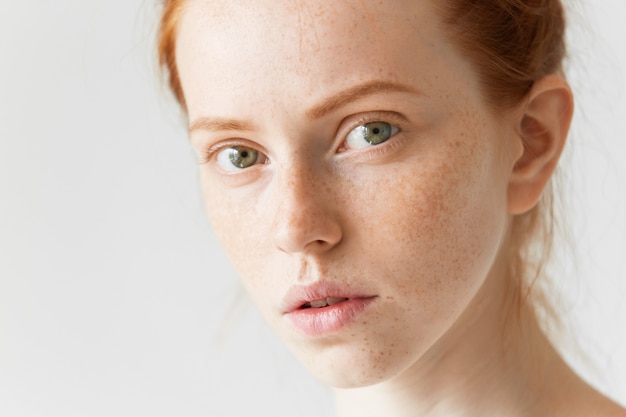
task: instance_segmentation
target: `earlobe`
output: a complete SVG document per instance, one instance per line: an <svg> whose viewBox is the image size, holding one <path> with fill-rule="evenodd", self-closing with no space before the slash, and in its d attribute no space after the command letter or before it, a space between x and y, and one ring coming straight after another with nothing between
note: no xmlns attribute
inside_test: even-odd
<svg viewBox="0 0 626 417"><path fill-rule="evenodd" d="M555 169L565 144L573 112L573 97L568 84L562 77L555 75L548 75L535 82L517 122L519 138L523 146L523 151L521 155L515 162L510 179L508 193L508 209L511 214L521 214L530 210L537 204L544 189Z"/></svg>

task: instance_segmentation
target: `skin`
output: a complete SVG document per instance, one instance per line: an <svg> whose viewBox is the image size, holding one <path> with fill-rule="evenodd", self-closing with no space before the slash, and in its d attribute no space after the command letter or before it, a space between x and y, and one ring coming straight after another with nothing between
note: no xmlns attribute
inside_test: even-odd
<svg viewBox="0 0 626 417"><path fill-rule="evenodd" d="M484 102L473 66L447 40L430 1L343 2L268 0L249 2L191 0L183 14L177 41L177 61L189 116L191 142L201 161L200 173L208 213L213 229L263 316L306 367L321 380L335 387L339 416L418 415L570 416L623 413L577 378L550 347L527 307L509 318L504 301L510 297L507 270L511 218L533 207L550 177L562 149L572 113L572 95L562 78L552 75L537 82L527 101L510 111L497 113ZM358 320L331 335L313 338L298 332L284 316L284 297L291 286L330 280L377 298ZM387 142L367 148L354 148L345 139L359 124L383 121L399 129ZM259 163L240 170L219 156L235 145L260 152Z"/></svg>

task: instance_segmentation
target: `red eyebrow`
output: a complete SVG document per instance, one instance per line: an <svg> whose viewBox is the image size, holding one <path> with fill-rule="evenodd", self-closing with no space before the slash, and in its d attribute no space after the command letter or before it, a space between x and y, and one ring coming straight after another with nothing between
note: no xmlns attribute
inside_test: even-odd
<svg viewBox="0 0 626 417"><path fill-rule="evenodd" d="M417 93L417 90L409 86L392 82L376 80L372 80L361 84L356 85L340 92L324 100L307 111L306 114L309 119L318 119L331 112L336 110L341 107L363 98L367 96L382 92L406 92Z"/></svg>
<svg viewBox="0 0 626 417"><path fill-rule="evenodd" d="M231 119L216 117L201 117L190 124L189 131L191 133L198 130L215 131L229 130L248 131L253 130L253 125L245 121L235 119Z"/></svg>

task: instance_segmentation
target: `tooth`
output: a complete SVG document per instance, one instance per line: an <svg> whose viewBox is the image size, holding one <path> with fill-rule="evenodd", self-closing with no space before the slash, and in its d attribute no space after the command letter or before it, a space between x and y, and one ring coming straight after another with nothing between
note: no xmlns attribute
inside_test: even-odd
<svg viewBox="0 0 626 417"><path fill-rule="evenodd" d="M310 302L311 307L314 308L320 308L324 307L328 305L326 299L321 299L319 300L315 300Z"/></svg>
<svg viewBox="0 0 626 417"><path fill-rule="evenodd" d="M328 297L326 300L326 302L329 306L337 303L342 302L347 300L347 298L338 298Z"/></svg>

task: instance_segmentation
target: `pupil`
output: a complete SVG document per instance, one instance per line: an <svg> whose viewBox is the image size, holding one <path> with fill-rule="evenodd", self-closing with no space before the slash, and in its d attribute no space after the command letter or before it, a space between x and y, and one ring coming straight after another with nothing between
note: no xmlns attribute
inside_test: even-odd
<svg viewBox="0 0 626 417"><path fill-rule="evenodd" d="M378 135L380 133L380 129L376 127L377 128L375 128L371 131L376 135Z"/></svg>
<svg viewBox="0 0 626 417"><path fill-rule="evenodd" d="M248 156L248 151L243 151L242 150L241 155L243 158L247 158Z"/></svg>

